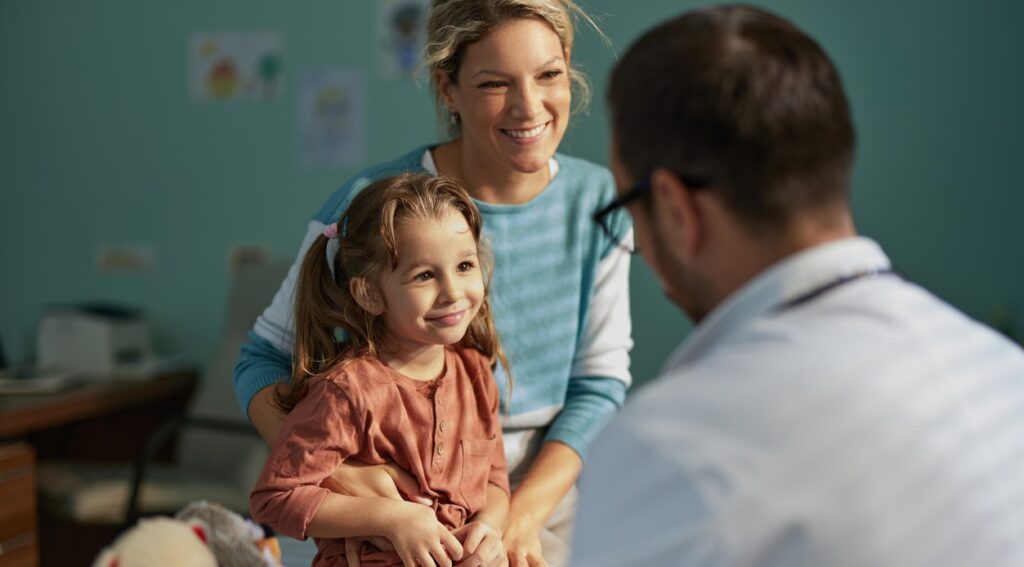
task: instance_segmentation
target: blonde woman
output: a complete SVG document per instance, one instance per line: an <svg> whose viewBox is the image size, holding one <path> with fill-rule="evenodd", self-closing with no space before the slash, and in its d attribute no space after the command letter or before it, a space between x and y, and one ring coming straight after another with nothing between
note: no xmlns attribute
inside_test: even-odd
<svg viewBox="0 0 1024 567"><path fill-rule="evenodd" d="M628 354L632 344L628 300L628 278L632 232L627 216L615 213L601 230L591 220L592 214L616 194L611 175L604 167L556 153L571 118L574 96L579 109L587 100L586 81L572 66L574 20L591 20L570 0L435 0L430 14L426 57L440 110L449 128L450 140L420 147L392 161L369 168L340 187L310 221L297 260L274 299L257 322L235 368L235 387L241 406L265 439L274 441L284 416L274 403L274 386L290 377L294 342L294 290L301 257L327 226L338 221L355 195L376 179L405 172L451 176L466 188L482 214L485 234L494 250L495 268L491 291L495 323L516 380L510 396L500 367L494 374L501 392L505 450L513 489L501 535L512 567L560 565L565 561L575 505L575 483L584 463L588 444L619 409L631 380ZM351 496L378 495L422 500L415 482L395 467L368 467L349 461L333 474L331 487Z"/></svg>

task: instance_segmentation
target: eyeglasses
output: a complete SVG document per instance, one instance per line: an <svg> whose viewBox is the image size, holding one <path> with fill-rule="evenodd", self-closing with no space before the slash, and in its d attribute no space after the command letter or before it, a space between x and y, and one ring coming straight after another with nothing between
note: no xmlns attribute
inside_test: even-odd
<svg viewBox="0 0 1024 567"><path fill-rule="evenodd" d="M626 206L640 198L648 196L651 189L649 176L645 176L630 189L593 214L593 221L598 224L609 239L617 244L619 248L630 254L634 254L638 252L635 241L623 242L620 237L614 234L608 223L609 216L617 210ZM709 185L708 181L675 172L681 181L690 189L703 189Z"/></svg>
<svg viewBox="0 0 1024 567"><path fill-rule="evenodd" d="M616 243L618 247L630 254L636 254L637 252L635 241L623 242L620 237L614 234L608 223L609 216L617 210L650 193L650 182L648 177L645 177L625 193L621 195L599 210L593 215L593 219L602 229L608 239Z"/></svg>

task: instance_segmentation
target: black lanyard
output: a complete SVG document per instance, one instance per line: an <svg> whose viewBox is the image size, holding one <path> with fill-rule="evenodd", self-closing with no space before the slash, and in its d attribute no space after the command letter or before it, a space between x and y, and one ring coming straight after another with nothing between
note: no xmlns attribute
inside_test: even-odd
<svg viewBox="0 0 1024 567"><path fill-rule="evenodd" d="M846 284L862 279L872 278L884 275L897 275L894 269L888 268L875 269L865 270L846 275L826 283L781 304L776 309L776 311L784 311L804 304Z"/></svg>

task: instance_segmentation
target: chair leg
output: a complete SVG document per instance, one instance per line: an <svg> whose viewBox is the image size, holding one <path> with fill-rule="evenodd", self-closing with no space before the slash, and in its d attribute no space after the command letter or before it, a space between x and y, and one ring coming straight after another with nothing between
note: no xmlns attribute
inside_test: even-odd
<svg viewBox="0 0 1024 567"><path fill-rule="evenodd" d="M139 516L139 500L142 482L147 464L164 446L172 437L184 421L184 416L177 416L163 423L148 440L143 450L138 457L133 468L130 489L124 517L123 530L135 524Z"/></svg>

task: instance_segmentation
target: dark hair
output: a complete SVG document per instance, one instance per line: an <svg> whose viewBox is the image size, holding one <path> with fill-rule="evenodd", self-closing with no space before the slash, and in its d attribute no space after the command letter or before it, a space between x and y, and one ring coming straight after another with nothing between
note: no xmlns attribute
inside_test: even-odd
<svg viewBox="0 0 1024 567"><path fill-rule="evenodd" d="M328 265L327 249L330 239L322 235L316 238L305 255L300 269L295 300L295 319L296 339L291 383L287 390L276 392L275 401L284 411L290 411L303 395L307 379L359 356L379 356L381 347L390 344L382 315L375 315L363 309L352 294L349 282L354 278L361 278L372 286L378 286L384 271L399 264L398 229L403 222L411 220L440 220L453 213L463 215L477 244L479 261L484 276L485 292L489 287L493 259L482 235L482 217L469 195L454 179L423 174L404 174L375 181L360 191L345 211L339 224L338 249ZM459 344L480 351L494 364L500 362L505 370L511 392L512 380L507 359L501 347L486 292L485 298ZM341 343L334 333L339 328L347 332L347 339Z"/></svg>
<svg viewBox="0 0 1024 567"><path fill-rule="evenodd" d="M796 212L823 209L848 201L855 140L848 104L838 73L820 45L790 22L761 9L749 6L719 6L689 12L649 31L631 46L614 70L608 94L618 158L629 174L638 179L658 168L671 169L686 178L700 180L722 196L729 209L758 228L779 228Z"/></svg>

